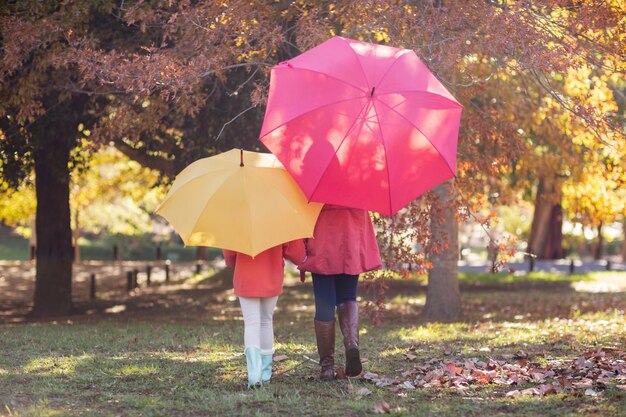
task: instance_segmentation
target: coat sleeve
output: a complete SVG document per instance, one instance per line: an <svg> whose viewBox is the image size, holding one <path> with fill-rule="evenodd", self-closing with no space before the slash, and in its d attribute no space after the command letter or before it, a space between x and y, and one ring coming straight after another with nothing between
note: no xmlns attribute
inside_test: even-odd
<svg viewBox="0 0 626 417"><path fill-rule="evenodd" d="M234 267L236 262L237 252L229 250L224 249L222 250L226 265L229 267Z"/></svg>
<svg viewBox="0 0 626 417"><path fill-rule="evenodd" d="M296 265L301 264L306 258L306 253L304 241L303 239L299 239L283 244L283 256L287 259L292 262Z"/></svg>

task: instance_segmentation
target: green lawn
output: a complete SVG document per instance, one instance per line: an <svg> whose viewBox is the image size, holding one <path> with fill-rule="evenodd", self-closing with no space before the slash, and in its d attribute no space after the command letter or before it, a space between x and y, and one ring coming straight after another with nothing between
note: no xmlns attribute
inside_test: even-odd
<svg viewBox="0 0 626 417"><path fill-rule="evenodd" d="M366 378L323 383L315 380L318 370L312 326L313 311L310 281L302 285L291 277L274 318L278 354L288 357L277 364L273 383L253 392L245 388L245 362L242 353L243 330L238 305L231 291L212 284L213 280L144 289L129 299L79 304L88 314L54 322L27 322L0 326L0 416L352 416L375 415L382 410L398 416L626 416L626 362L625 344L626 274L606 274L578 276L519 277L511 285L509 276L463 275L465 318L461 323L418 325L417 320L425 300L423 289L410 282L394 282L389 289L384 322L376 327L365 317L361 332ZM574 385L560 392L543 395L507 395L513 391L552 385L560 389L559 377L565 374ZM514 368L532 375L516 384L504 383L503 374ZM465 384L451 385L476 365L475 376L491 373L497 378L470 377ZM459 374L444 371L452 363L459 367ZM605 281L617 285L603 292ZM337 362L342 362L339 336Z"/></svg>
<svg viewBox="0 0 626 417"><path fill-rule="evenodd" d="M125 260L154 260L156 256L156 247L150 235L135 237L125 237L105 236L91 239L81 238L79 242L81 260L113 260L113 245L117 243L120 256ZM0 261L17 261L29 259L29 240L5 230L0 230ZM161 259L169 259L175 262L188 262L196 259L196 247L186 247L175 241L164 241L161 247ZM209 259L213 259L221 253L220 249L210 248L207 255Z"/></svg>
<svg viewBox="0 0 626 417"><path fill-rule="evenodd" d="M29 244L28 240L16 235L5 232L0 232L0 260L6 260L10 261L21 260L27 260L29 256Z"/></svg>

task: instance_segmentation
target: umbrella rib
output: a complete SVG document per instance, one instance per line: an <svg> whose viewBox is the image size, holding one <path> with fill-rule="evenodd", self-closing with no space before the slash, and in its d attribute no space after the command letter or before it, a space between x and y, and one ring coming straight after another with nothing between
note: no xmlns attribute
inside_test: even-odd
<svg viewBox="0 0 626 417"><path fill-rule="evenodd" d="M250 230L249 236L253 236L254 235L252 231L252 230L254 226L252 210L253 211L252 203L251 205L249 200L247 206L248 206L249 214L248 218L250 219L249 224L249 232ZM249 189L247 177L248 176L244 175L242 177L244 191L244 195L248 196L249 194L248 188ZM250 247L252 250L252 252L255 252L256 248L253 248L254 244L254 243L251 239L251 243Z"/></svg>
<svg viewBox="0 0 626 417"><path fill-rule="evenodd" d="M393 90L395 91L377 93L378 96L398 94L408 93L421 94L432 96L449 103L452 105L450 108L463 108L463 106L459 103L450 99L439 94L426 91L414 90Z"/></svg>
<svg viewBox="0 0 626 417"><path fill-rule="evenodd" d="M379 79L377 83L379 85L380 83L381 85L384 78L385 78L391 69L399 60L399 59L407 53L412 52L409 50L405 50L405 51L396 57L396 58L392 63L392 64L388 66L387 70L385 72Z"/></svg>
<svg viewBox="0 0 626 417"><path fill-rule="evenodd" d="M211 201L212 196L206 200L206 201L196 220L193 225L192 229L192 233L188 236L187 235L187 239L189 239L193 233L193 231L196 227L202 216L202 213L204 213ZM235 173L234 172L224 177L220 186L220 187L226 182L232 178ZM205 173L207 174L200 175L196 177L195 177L187 183L201 179L200 177L202 177L206 175L211 175L214 173ZM216 189L218 188L217 186Z"/></svg>
<svg viewBox="0 0 626 417"><path fill-rule="evenodd" d="M388 189L389 207L390 213L393 213L393 209L391 193L392 187L391 188L390 167L391 167L389 163L387 150L382 129L382 124L378 115L378 110L377 112L375 102L376 101L372 100L372 104L374 108L377 122L378 122L378 126L385 157L385 161L387 168L386 172L388 181Z"/></svg>
<svg viewBox="0 0 626 417"><path fill-rule="evenodd" d="M317 111L327 106L333 106L333 105L352 100L361 100L364 96L359 96L357 97L352 97L345 99L340 100L333 102L324 104L306 111L290 119L283 122L277 126L270 130L261 137L263 138L269 135L286 124L296 120L309 114L310 113Z"/></svg>
<svg viewBox="0 0 626 417"><path fill-rule="evenodd" d="M183 188L187 186L191 183L202 179L207 176L215 177L217 174L221 174L222 172L231 170L229 167L224 169L217 170L210 172L205 172L185 180L185 182L181 184L174 190L170 189L170 190L159 206L155 211L156 212L167 205L168 205L174 200L174 196ZM227 175L222 181L222 183L228 180L231 175Z"/></svg>
<svg viewBox="0 0 626 417"><path fill-rule="evenodd" d="M370 82L364 69L358 54L354 50L350 45L346 38L340 37L347 45L348 49L352 52L355 57L358 64L362 72L364 79L366 82ZM367 94L368 92L369 91L364 92Z"/></svg>
<svg viewBox="0 0 626 417"><path fill-rule="evenodd" d="M350 127L346 132L346 133L339 144L336 149L335 154L336 156L337 151L341 148L346 139L356 124L359 118L360 117L355 117L354 121ZM317 189L322 179L326 173L328 168L328 164L319 179L315 187L311 192L309 200L311 200ZM364 110L368 104L368 102L365 102L362 108L359 113L359 115L363 114Z"/></svg>
<svg viewBox="0 0 626 417"><path fill-rule="evenodd" d="M438 148L419 128L407 118L402 114L396 110L392 107L382 101L378 100L379 102L385 106L405 120L412 126L420 132L428 141L442 158L446 163L446 165L453 176L456 176L455 172L452 169L449 165L448 162L443 156L441 152Z"/></svg>
<svg viewBox="0 0 626 417"><path fill-rule="evenodd" d="M197 175L187 179L186 178L184 183L182 183L175 188L174 187L176 184L176 180L175 180L167 194L154 212L158 212L161 209L166 206L166 204L170 202L173 196L183 187L189 184L190 182L195 181L209 175L211 176L215 176L215 174L230 170L232 168L224 168L222 169L216 170L209 172L202 172ZM183 173L181 172L179 176Z"/></svg>

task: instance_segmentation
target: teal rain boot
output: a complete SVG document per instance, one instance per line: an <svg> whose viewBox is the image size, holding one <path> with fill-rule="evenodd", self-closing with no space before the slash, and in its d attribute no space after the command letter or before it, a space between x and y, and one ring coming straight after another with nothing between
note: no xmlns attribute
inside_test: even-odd
<svg viewBox="0 0 626 417"><path fill-rule="evenodd" d="M246 357L247 364L248 380L248 388L254 388L260 386L262 383L261 374L262 376L262 357L260 348L254 346L246 347L244 352Z"/></svg>
<svg viewBox="0 0 626 417"><path fill-rule="evenodd" d="M273 350L274 349L268 349L266 350L261 350L262 368L262 376L261 374L263 384L269 384L272 374Z"/></svg>

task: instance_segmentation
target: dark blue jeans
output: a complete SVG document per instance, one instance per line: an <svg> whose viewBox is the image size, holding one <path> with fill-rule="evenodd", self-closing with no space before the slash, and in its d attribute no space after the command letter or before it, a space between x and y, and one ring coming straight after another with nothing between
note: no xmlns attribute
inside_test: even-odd
<svg viewBox="0 0 626 417"><path fill-rule="evenodd" d="M334 275L324 275L312 273L312 277L315 300L315 319L319 321L333 321L335 317L335 307L340 304L346 301L356 301L357 284L359 275L338 274Z"/></svg>

